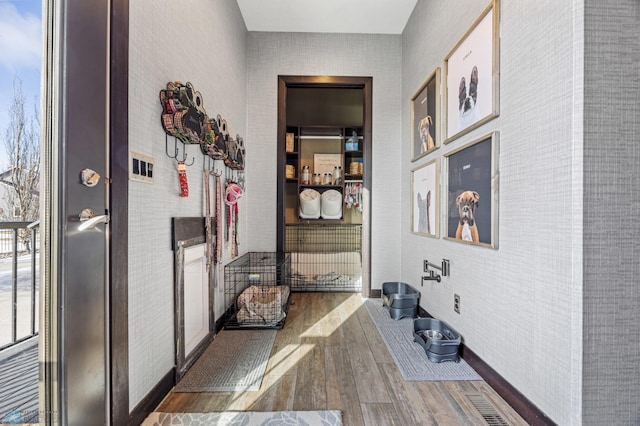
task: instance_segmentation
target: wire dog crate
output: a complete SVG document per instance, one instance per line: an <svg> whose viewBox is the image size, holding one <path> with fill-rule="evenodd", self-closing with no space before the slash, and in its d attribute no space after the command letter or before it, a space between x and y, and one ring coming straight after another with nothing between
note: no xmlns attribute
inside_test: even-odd
<svg viewBox="0 0 640 426"><path fill-rule="evenodd" d="M291 268L290 255L286 253L264 252L249 252L226 265L224 269L225 297L225 329L283 328L290 301L290 291L289 278L291 274Z"/></svg>
<svg viewBox="0 0 640 426"><path fill-rule="evenodd" d="M285 251L289 253L291 258L291 278L290 282L292 291L358 292L362 290L362 225L356 224L296 224L286 226Z"/></svg>

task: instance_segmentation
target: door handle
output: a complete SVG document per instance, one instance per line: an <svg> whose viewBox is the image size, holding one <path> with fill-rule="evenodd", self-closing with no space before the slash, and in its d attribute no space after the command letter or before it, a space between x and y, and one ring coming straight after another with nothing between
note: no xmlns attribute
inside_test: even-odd
<svg viewBox="0 0 640 426"><path fill-rule="evenodd" d="M83 209L79 215L79 218L81 223L78 229L79 231L83 231L87 229L92 229L100 223L109 223L110 219L108 214L99 215L92 209L87 208Z"/></svg>

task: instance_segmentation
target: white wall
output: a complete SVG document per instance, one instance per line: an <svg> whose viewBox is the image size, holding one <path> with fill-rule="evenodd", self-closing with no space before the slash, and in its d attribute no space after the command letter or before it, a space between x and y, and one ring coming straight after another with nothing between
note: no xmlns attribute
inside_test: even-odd
<svg viewBox="0 0 640 426"><path fill-rule="evenodd" d="M571 424L579 416L572 395L581 393L578 378L582 372L581 293L581 276L575 276L582 263L580 223L574 223L574 213L581 210L581 158L574 155L574 148L582 145L581 134L574 134L575 99L581 92L580 80L573 77L582 73L581 63L574 63L574 45L578 47L583 35L574 31L574 2L503 0L501 10L500 117L455 140L415 163L410 162L410 149L402 149L402 211L410 210L410 168L453 150L493 131L499 131L499 182L498 249L476 247L442 239L432 239L410 234L409 213L402 215L402 280L419 285L423 258L438 263L443 257L451 260L451 276L438 283L431 281L422 286L421 305L434 316L445 321L462 334L465 344L558 424ZM403 34L402 140L410 139L409 104L411 97L435 67L443 67L443 59L489 3L469 0L453 2L420 0ZM453 294L461 295L461 314L453 312ZM441 211L444 216L446 179L442 176ZM441 219L441 235L446 234L446 223Z"/></svg>
<svg viewBox="0 0 640 426"><path fill-rule="evenodd" d="M401 36L250 32L248 42L248 124L247 138L257 145L247 155L247 168L259 172L248 175L247 186L250 196L247 200L247 220L251 251L275 251L277 214L276 208L277 138L277 75L310 75L373 76L373 133L372 204L372 288L381 288L381 281L397 281L400 275L401 213L399 209L401 178L400 162L403 144L400 138L401 114L400 90L401 86Z"/></svg>
<svg viewBox="0 0 640 426"><path fill-rule="evenodd" d="M129 114L129 148L155 158L154 185L130 181L129 192L129 381L130 407L135 407L141 400L175 365L174 338L174 254L171 250L171 217L203 216L203 157L197 145L188 146L189 162L195 155L195 164L188 168L189 198L180 197L175 161L165 156L165 134L161 126L159 92L170 81L191 82L202 95L207 113L211 116L219 114L226 118L233 132L244 136L247 151L251 152L254 143L246 136L246 43L247 31L236 3L226 0L196 1L137 0L130 3ZM248 250L245 215L245 202L240 200L240 253ZM221 317L223 302L221 285L216 292L215 318ZM225 263L229 260L229 248L225 252ZM126 152L120 155L126 160Z"/></svg>

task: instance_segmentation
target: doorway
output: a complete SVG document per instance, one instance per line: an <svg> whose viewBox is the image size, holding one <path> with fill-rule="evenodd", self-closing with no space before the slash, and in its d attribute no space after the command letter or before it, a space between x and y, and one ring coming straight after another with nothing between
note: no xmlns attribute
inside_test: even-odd
<svg viewBox="0 0 640 426"><path fill-rule="evenodd" d="M309 235L310 228L323 229L321 236L336 233L348 235L357 235L358 256L361 256L361 293L367 298L371 290L370 266L371 234L371 211L372 103L372 77L308 76L278 76L278 139L277 238L276 247L279 252L287 251L288 235ZM349 163L359 161L363 166L358 177L362 197L361 214L354 219L352 215L348 216L340 209L322 212L320 216L305 216L305 212L300 211L299 196L305 189L316 190L324 196L344 199L346 186L344 180L338 182L332 177L324 177L333 180L325 185L314 186L312 181L308 187L299 174L317 153L322 156L318 161L329 163L333 161L346 173L346 159L350 158ZM318 273L322 268L311 274L343 278L350 276L354 268L348 265L343 273ZM344 147L348 137L353 133L358 144L357 149L347 152ZM329 255L331 262L335 264L336 259L352 259L352 252L340 252ZM309 158L305 157L306 148L300 142L305 138L309 142L306 146L314 146ZM341 238L338 247L353 246ZM287 147L287 137L293 141L293 149ZM324 253L314 258L328 258ZM295 256L311 257L299 253ZM358 157L349 157L355 152ZM306 228L302 232L299 224Z"/></svg>

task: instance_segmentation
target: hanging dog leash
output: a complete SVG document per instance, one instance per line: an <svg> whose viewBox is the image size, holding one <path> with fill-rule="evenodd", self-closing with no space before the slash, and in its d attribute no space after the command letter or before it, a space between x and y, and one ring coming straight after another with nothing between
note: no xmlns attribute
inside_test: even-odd
<svg viewBox="0 0 640 426"><path fill-rule="evenodd" d="M222 254L223 248L222 241L223 229L222 206L224 202L221 179L221 175L216 172L215 179L215 185L216 189L215 198L216 196L215 205L215 222L216 228L215 235L214 256L216 264L220 264L222 260Z"/></svg>
<svg viewBox="0 0 640 426"><path fill-rule="evenodd" d="M186 165L184 161L178 161L177 164L178 173L180 189L180 197L188 197L189 193L188 186L186 171Z"/></svg>
<svg viewBox="0 0 640 426"><path fill-rule="evenodd" d="M206 270L209 271L212 263L213 257L213 243L211 225L211 186L210 188L211 171L207 169L204 172L204 179L205 201L205 220L206 242Z"/></svg>
<svg viewBox="0 0 640 426"><path fill-rule="evenodd" d="M344 194L344 199L343 201L347 208L351 208L350 197L351 183L347 183L344 190L345 196Z"/></svg>
<svg viewBox="0 0 640 426"><path fill-rule="evenodd" d="M231 245L231 257L234 258L238 256L237 235L238 202L243 193L242 189L234 182L228 182L225 193L225 203L228 207L228 212L227 225L230 233Z"/></svg>

